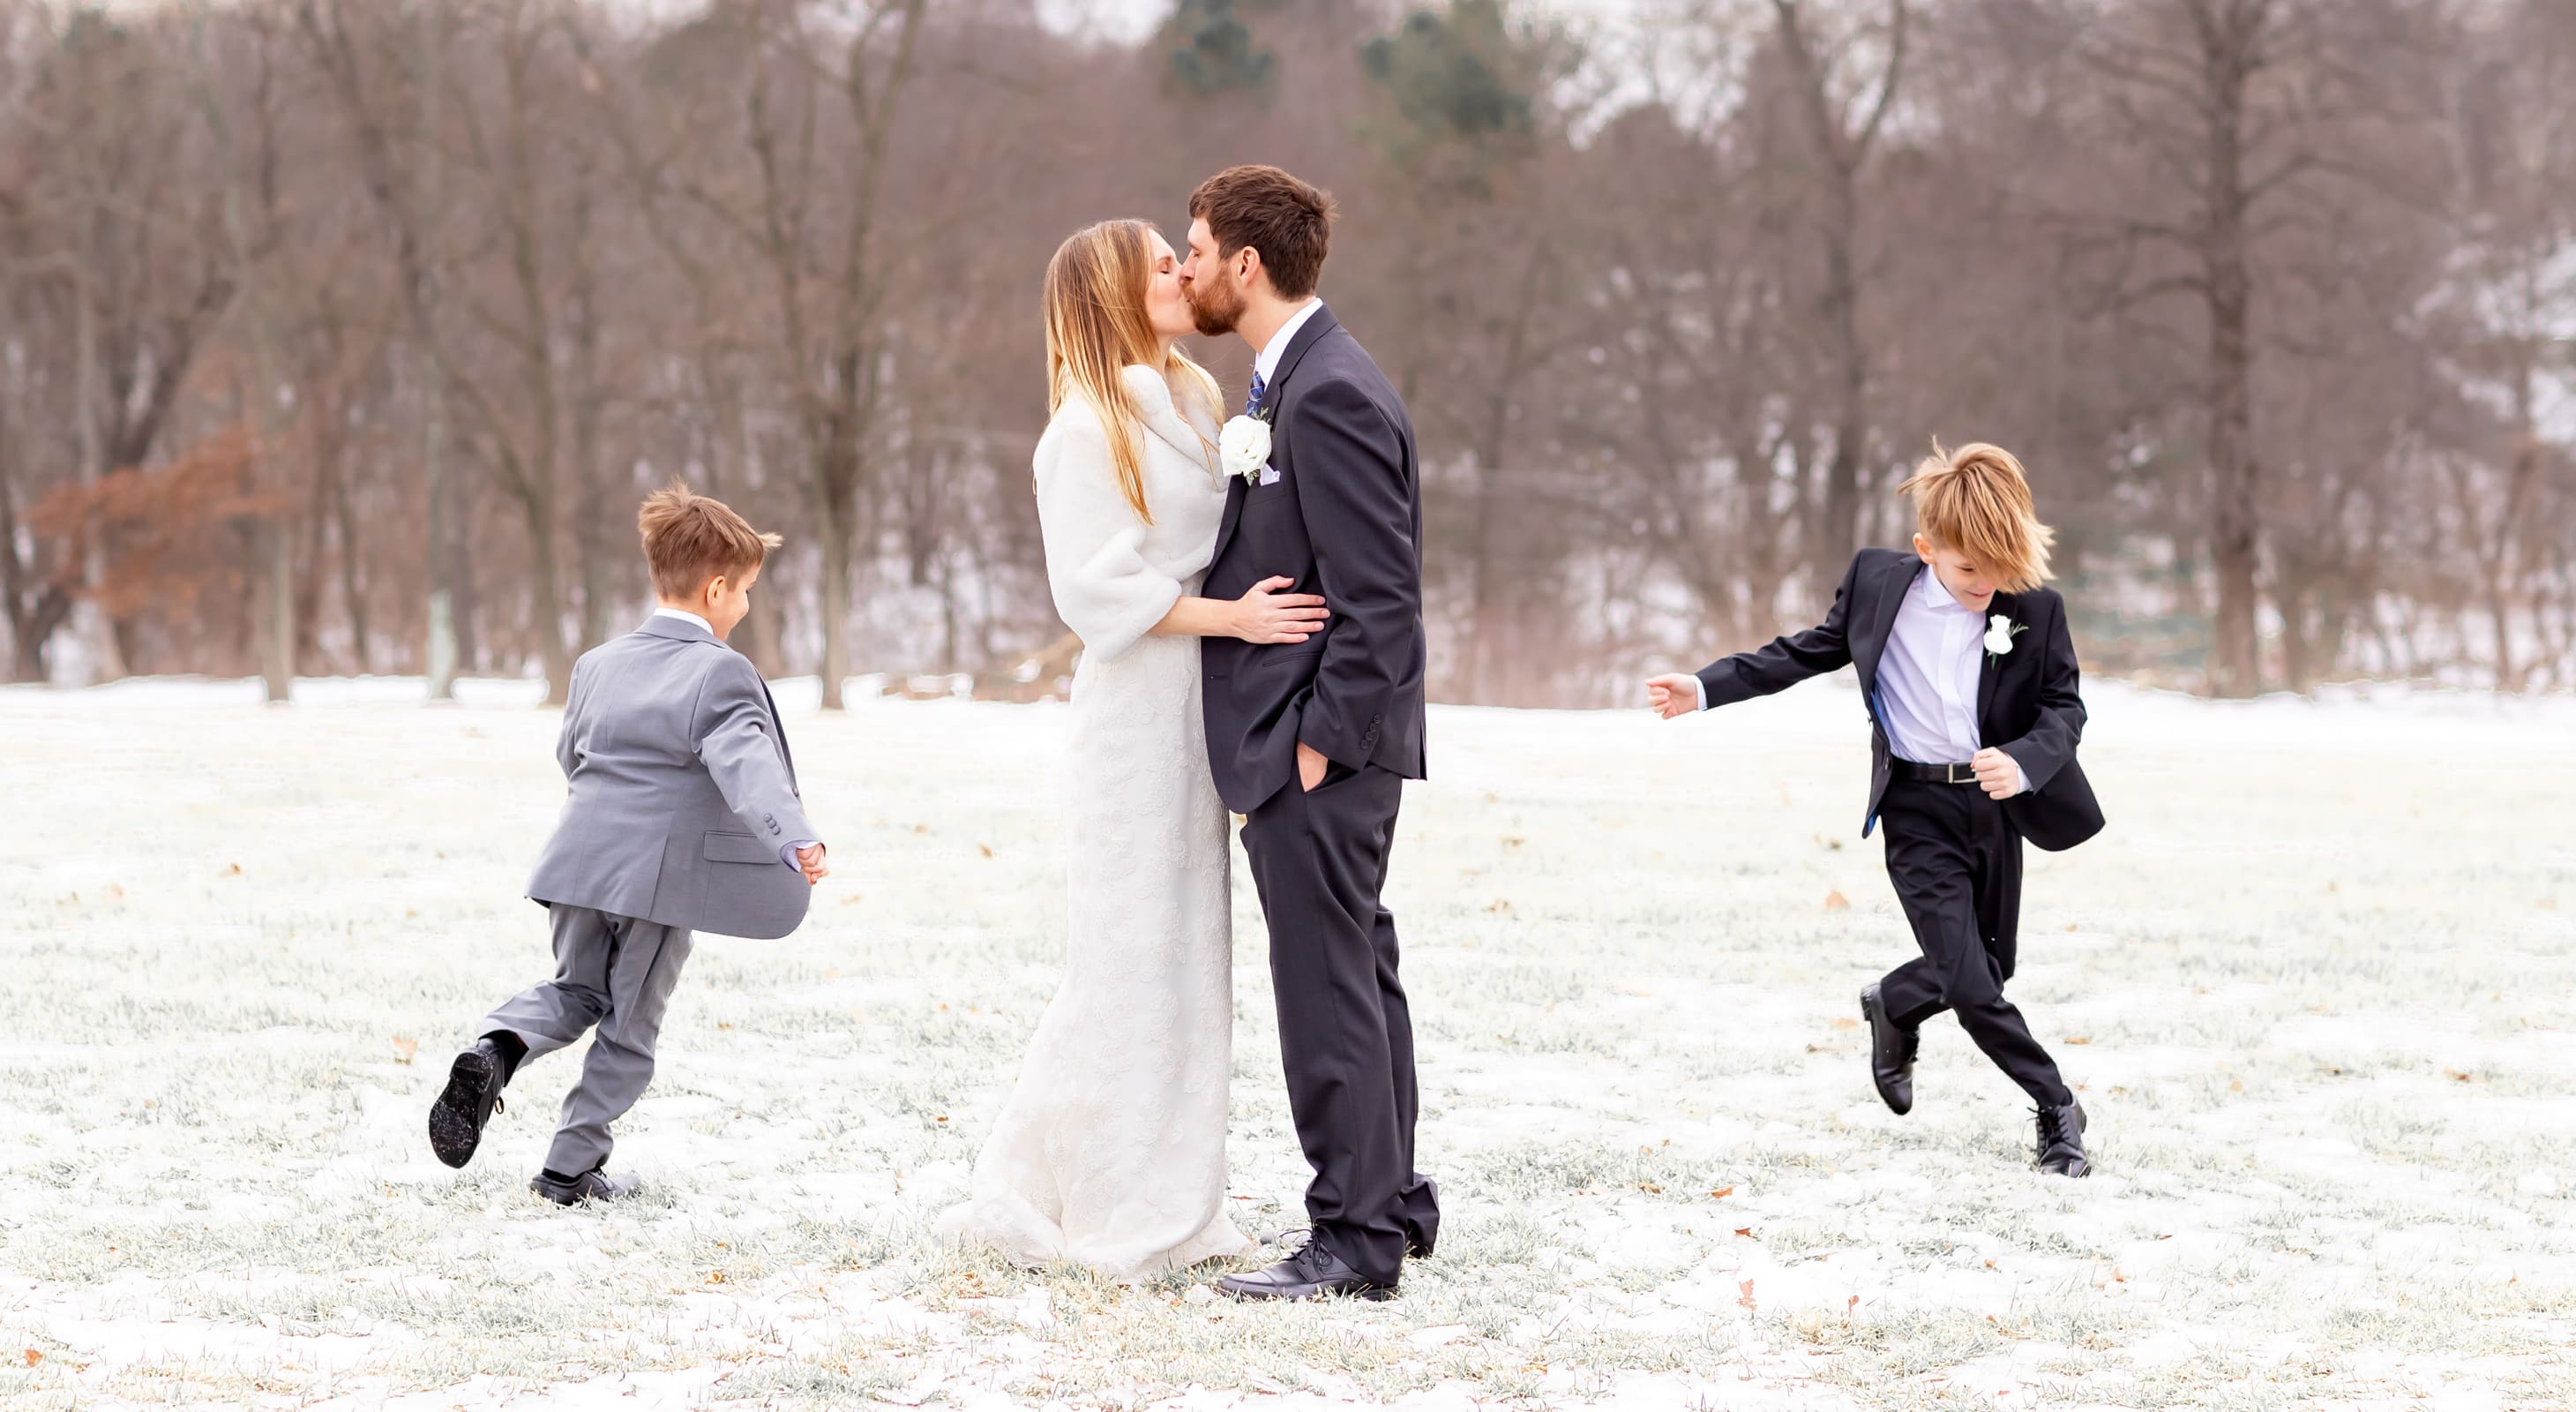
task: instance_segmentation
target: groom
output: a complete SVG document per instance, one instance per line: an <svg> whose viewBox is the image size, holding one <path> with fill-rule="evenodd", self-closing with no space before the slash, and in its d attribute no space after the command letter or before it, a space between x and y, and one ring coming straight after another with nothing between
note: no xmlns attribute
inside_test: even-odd
<svg viewBox="0 0 2576 1412"><path fill-rule="evenodd" d="M1412 1035L1393 920L1380 901L1403 780L1423 778L1425 634L1420 614L1421 500L1413 433L1400 397L1364 350L1315 296L1334 209L1329 195L1273 166L1237 166L1206 180L1191 197L1190 256L1180 276L1203 335L1240 334L1257 353L1246 414L1270 425L1268 461L1232 481L1204 593L1236 597L1272 575L1294 576L1293 592L1323 595L1334 617L1308 643L1268 646L1210 637L1203 644L1205 731L1215 783L1228 807L1248 817L1242 834L1266 917L1284 1068L1300 1143L1315 1173L1309 1188L1310 1242L1273 1268L1220 1281L1223 1291L1247 1299L1300 1299L1336 1293L1383 1300L1396 1290L1405 1256L1430 1254L1439 1224L1435 1185L1413 1169L1416 1098Z"/></svg>

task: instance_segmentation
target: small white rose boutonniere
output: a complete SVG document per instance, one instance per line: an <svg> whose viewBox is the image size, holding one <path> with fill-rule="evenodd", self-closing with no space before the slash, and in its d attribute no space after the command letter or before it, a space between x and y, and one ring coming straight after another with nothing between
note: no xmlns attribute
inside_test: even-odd
<svg viewBox="0 0 2576 1412"><path fill-rule="evenodd" d="M2027 629L2027 625L2013 622L2006 614L1992 614L1983 642L1988 657L1999 658L2012 650L2014 637Z"/></svg>
<svg viewBox="0 0 2576 1412"><path fill-rule="evenodd" d="M1224 474L1250 480L1257 477L1269 458L1272 438L1270 424L1265 418L1239 414L1226 422L1220 432L1219 447Z"/></svg>

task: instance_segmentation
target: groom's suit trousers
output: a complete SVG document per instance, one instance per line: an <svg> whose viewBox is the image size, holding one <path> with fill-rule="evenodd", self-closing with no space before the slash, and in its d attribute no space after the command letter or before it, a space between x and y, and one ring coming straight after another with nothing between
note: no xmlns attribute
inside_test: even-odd
<svg viewBox="0 0 2576 1412"><path fill-rule="evenodd" d="M1418 1105L1409 1008L1398 975L1399 955L1393 917L1380 903L1403 780L1383 768L1334 766L1312 792L1293 779L1248 815L1242 834L1267 921L1283 1063L1295 1127L1314 1174L1307 1197L1314 1235L1365 1279L1388 1287L1397 1283L1408 1246L1427 1254L1436 1242L1438 1215L1434 1190L1414 1169L1414 1132Z"/></svg>
<svg viewBox="0 0 2576 1412"><path fill-rule="evenodd" d="M638 1101L654 1074L657 1037L680 971L692 948L693 934L688 930L575 906L551 905L556 978L512 997L487 1017L480 1033L508 1030L527 1046L526 1060L567 1046L596 1026L580 1075L564 1100L559 1125L545 1164L550 1171L573 1176L603 1164L614 1146L608 1128Z"/></svg>
<svg viewBox="0 0 2576 1412"><path fill-rule="evenodd" d="M1888 1018L1911 1029L1944 1010L1953 1011L1972 1041L2037 1103L2052 1106L2070 1101L2059 1070L2002 990L2014 969L2022 870L2021 839L2000 804L1974 786L1902 780L1891 783L1882 804L1881 823L1889 875L1923 954L1888 973L1879 985Z"/></svg>

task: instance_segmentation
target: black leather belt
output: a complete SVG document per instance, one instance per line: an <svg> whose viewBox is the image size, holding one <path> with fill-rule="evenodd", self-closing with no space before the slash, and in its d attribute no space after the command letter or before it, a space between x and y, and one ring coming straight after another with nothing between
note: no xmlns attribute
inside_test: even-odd
<svg viewBox="0 0 2576 1412"><path fill-rule="evenodd" d="M1890 757L1891 774L1894 778L1940 784L1974 785L1979 783L1972 764L1966 763L1926 764Z"/></svg>

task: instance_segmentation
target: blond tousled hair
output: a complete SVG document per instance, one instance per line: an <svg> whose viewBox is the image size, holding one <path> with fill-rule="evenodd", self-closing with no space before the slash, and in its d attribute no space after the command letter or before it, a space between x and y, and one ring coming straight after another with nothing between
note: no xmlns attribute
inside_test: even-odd
<svg viewBox="0 0 2576 1412"><path fill-rule="evenodd" d="M2049 560L2054 531L2038 520L2023 465L2008 450L1985 442L1971 443L1946 452L1936 439L1932 452L1895 491L1913 500L1921 533L1937 546L1965 554L1989 580L2006 592L2031 592L2052 577Z"/></svg>
<svg viewBox="0 0 2576 1412"><path fill-rule="evenodd" d="M1153 367L1168 379L1177 376L1199 395L1211 420L1223 405L1215 378L1176 348L1163 355L1144 302L1152 274L1151 224L1131 219L1102 222L1076 232L1063 242L1048 264L1043 287L1050 416L1070 398L1080 398L1097 414L1107 434L1112 463L1126 500L1142 522L1153 524L1143 485L1144 442L1141 418L1120 377L1131 364Z"/></svg>
<svg viewBox="0 0 2576 1412"><path fill-rule="evenodd" d="M675 480L667 487L647 495L638 512L638 528L657 594L665 599L690 600L717 576L734 580L765 563L766 553L783 543L779 534L755 531L740 515L720 501L694 494L683 481Z"/></svg>

